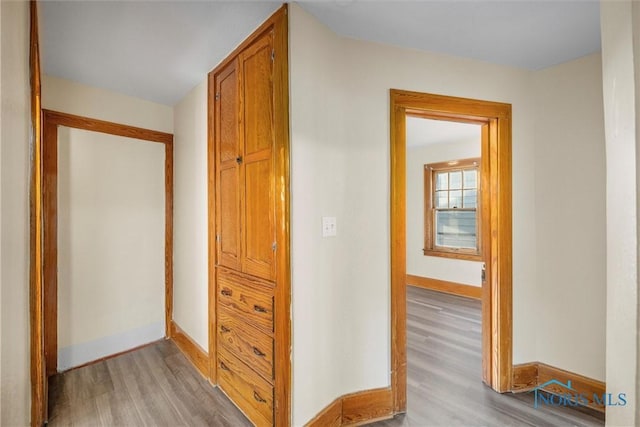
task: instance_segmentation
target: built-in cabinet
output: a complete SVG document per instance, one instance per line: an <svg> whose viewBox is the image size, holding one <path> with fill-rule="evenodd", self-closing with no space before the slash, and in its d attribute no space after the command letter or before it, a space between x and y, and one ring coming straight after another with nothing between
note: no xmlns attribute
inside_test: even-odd
<svg viewBox="0 0 640 427"><path fill-rule="evenodd" d="M288 200L288 168L281 166L288 163L288 138L282 138L288 128L287 114L282 114L283 98L282 57L277 64L276 57L288 54L282 47L282 31L286 37L286 7L278 12L210 75L210 91L213 95L213 138L210 156L213 160L214 196L215 228L215 341L217 384L255 425L287 425L289 417L289 322L276 322L278 317L289 316L288 249Z"/></svg>

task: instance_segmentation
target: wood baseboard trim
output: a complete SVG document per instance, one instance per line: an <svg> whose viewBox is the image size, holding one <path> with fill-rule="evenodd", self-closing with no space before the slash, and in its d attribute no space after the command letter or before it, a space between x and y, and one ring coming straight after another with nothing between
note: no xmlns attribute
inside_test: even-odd
<svg viewBox="0 0 640 427"><path fill-rule="evenodd" d="M56 374L65 373L82 368L99 363L106 361L110 359L130 353L156 344L165 340L163 337L162 339L143 344L130 349L125 350L90 361L77 366L75 366L65 370L57 372Z"/></svg>
<svg viewBox="0 0 640 427"><path fill-rule="evenodd" d="M391 388L380 388L352 393L337 398L321 411L310 421L304 427L325 427L356 426L381 420L388 419L393 417L393 396Z"/></svg>
<svg viewBox="0 0 640 427"><path fill-rule="evenodd" d="M209 355L201 347L172 320L170 328L170 338L187 358L196 368L200 372L202 376L208 379L209 369Z"/></svg>
<svg viewBox="0 0 640 427"><path fill-rule="evenodd" d="M413 286L446 293L480 300L482 296L482 287L478 286L474 286L458 283L412 275L406 274L406 281L407 285Z"/></svg>
<svg viewBox="0 0 640 427"><path fill-rule="evenodd" d="M305 427L337 427L342 426L342 402L343 397L339 397L332 402L315 416L315 417L306 424Z"/></svg>
<svg viewBox="0 0 640 427"><path fill-rule="evenodd" d="M529 363L514 365L512 372L513 379L512 380L512 392L524 392L529 391L538 386L538 361Z"/></svg>
<svg viewBox="0 0 640 427"><path fill-rule="evenodd" d="M393 396L391 388L380 388L353 393L343 396L342 401L342 425L359 425L379 420L391 418L393 415Z"/></svg>
<svg viewBox="0 0 640 427"><path fill-rule="evenodd" d="M566 385L571 380L571 386L577 394L583 395L589 403L585 406L600 412L605 412L605 406L596 402L593 395L601 397L606 393L606 383L601 381L555 367L539 362L513 365L513 392L527 392L544 385L552 380L556 380ZM543 390L551 394L566 394L566 389L556 384L550 384L543 387Z"/></svg>

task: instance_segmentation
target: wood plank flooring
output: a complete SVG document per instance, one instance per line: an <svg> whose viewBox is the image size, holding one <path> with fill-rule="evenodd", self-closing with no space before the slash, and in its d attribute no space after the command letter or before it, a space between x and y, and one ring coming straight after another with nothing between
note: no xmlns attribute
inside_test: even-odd
<svg viewBox="0 0 640 427"><path fill-rule="evenodd" d="M211 386L197 371L171 341L161 341L137 350L91 365L53 376L49 381L49 426L213 426L230 427L251 426L251 424L220 390Z"/></svg>
<svg viewBox="0 0 640 427"><path fill-rule="evenodd" d="M408 412L389 420L373 424L380 427L414 426L418 427L441 426L604 426L604 415L586 408L545 407L533 409L533 393L498 394L483 384L481 378L481 305L480 301L409 286L407 292Z"/></svg>
<svg viewBox="0 0 640 427"><path fill-rule="evenodd" d="M533 409L533 394L496 394L481 382L481 313L479 301L417 288L408 287L407 339L408 345L408 413L386 421L375 423L377 427L481 426L604 426L604 415L588 409L548 408ZM57 375L50 379L50 426L78 425L83 426L206 426L238 427L251 425L222 392L210 385L186 359L171 341L162 341L135 351L98 363Z"/></svg>

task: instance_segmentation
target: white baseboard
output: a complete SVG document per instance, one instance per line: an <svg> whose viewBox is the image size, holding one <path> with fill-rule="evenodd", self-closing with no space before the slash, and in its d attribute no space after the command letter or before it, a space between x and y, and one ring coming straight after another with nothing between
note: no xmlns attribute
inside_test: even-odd
<svg viewBox="0 0 640 427"><path fill-rule="evenodd" d="M58 349L58 371L63 371L118 353L161 339L165 337L165 328L164 321L161 321L117 334L87 342Z"/></svg>

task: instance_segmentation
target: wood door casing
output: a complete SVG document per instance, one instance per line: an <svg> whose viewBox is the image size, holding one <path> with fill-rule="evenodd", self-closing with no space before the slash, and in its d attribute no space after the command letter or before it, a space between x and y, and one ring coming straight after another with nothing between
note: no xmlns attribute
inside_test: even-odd
<svg viewBox="0 0 640 427"><path fill-rule="evenodd" d="M219 100L219 107L217 111L217 119L220 124L216 129L215 141L217 149L217 177L218 185L216 209L217 227L216 238L218 242L217 247L217 254L218 264L236 270L241 268L241 253L240 244L241 238L240 215L241 204L239 180L240 174L241 144L239 140L241 133L239 129L239 92L237 72L237 61L232 61L216 78L215 85Z"/></svg>
<svg viewBox="0 0 640 427"><path fill-rule="evenodd" d="M239 55L241 71L242 109L241 125L243 156L241 172L244 200L241 217L243 234L241 238L242 272L268 280L275 280L275 264L274 260L275 248L275 216L273 164L274 129L273 94L273 30L260 38Z"/></svg>

